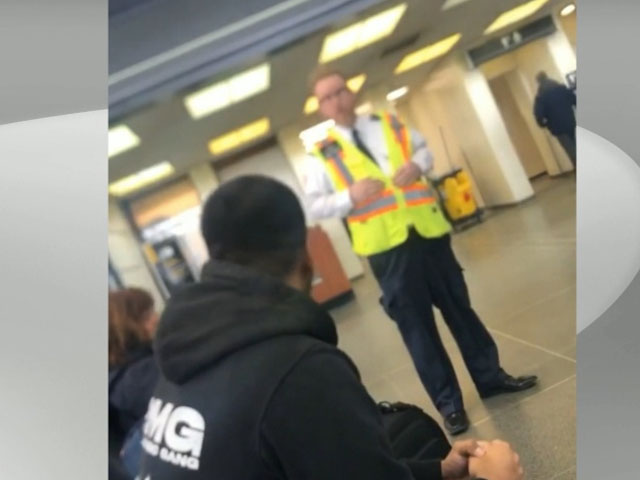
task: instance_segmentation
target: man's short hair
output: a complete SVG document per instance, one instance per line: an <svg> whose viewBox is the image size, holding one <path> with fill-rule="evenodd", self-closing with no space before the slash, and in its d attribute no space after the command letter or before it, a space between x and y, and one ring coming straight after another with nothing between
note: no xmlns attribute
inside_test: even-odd
<svg viewBox="0 0 640 480"><path fill-rule="evenodd" d="M308 82L308 87L311 94L314 94L314 90L317 83L321 80L328 77L333 76L338 76L342 78L346 82L347 79L345 74L340 70L334 67L327 65L322 64L317 66L312 72L309 77Z"/></svg>
<svg viewBox="0 0 640 480"><path fill-rule="evenodd" d="M304 213L299 201L291 189L279 182L266 176L250 175L240 177L222 185L207 199L204 206L201 221L201 230L211 258L230 262L250 267L280 278L285 276L292 271L304 251L306 243L306 227Z"/></svg>

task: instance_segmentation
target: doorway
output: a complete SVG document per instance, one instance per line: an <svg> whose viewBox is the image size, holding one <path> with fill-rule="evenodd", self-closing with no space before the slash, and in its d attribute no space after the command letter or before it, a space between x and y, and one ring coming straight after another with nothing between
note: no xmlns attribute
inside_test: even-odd
<svg viewBox="0 0 640 480"><path fill-rule="evenodd" d="M522 106L519 105L513 90L513 86L517 72L511 71L489 80L489 85L493 94L504 121L507 130L527 175L531 179L547 172L542 153L539 148L524 116L526 114L533 115L533 112L523 112Z"/></svg>

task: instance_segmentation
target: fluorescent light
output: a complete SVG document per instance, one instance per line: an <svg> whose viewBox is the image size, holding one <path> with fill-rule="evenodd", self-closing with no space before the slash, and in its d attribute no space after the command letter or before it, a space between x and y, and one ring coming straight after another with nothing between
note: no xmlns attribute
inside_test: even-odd
<svg viewBox="0 0 640 480"><path fill-rule="evenodd" d="M268 89L270 85L270 66L267 62L260 65L233 76L223 81L215 83L198 91L186 96L184 102L186 108L193 119L199 119L232 105L264 91Z"/></svg>
<svg viewBox="0 0 640 480"><path fill-rule="evenodd" d="M353 92L356 93L359 91L366 80L366 76L365 74L361 74L359 75L348 79L346 83L348 88Z"/></svg>
<svg viewBox="0 0 640 480"><path fill-rule="evenodd" d="M441 9L444 11L452 8L468 1L470 0L447 0L444 4Z"/></svg>
<svg viewBox="0 0 640 480"><path fill-rule="evenodd" d="M368 114L372 112L373 108L372 104L370 102L366 102L366 103L360 105L356 107L355 112L358 115L364 115Z"/></svg>
<svg viewBox="0 0 640 480"><path fill-rule="evenodd" d="M560 14L562 16L567 16L574 12L576 9L576 7L574 3L570 3L561 9Z"/></svg>
<svg viewBox="0 0 640 480"><path fill-rule="evenodd" d="M398 74L414 68L420 65L428 62L449 52L462 36L460 33L457 33L409 54L405 56L398 66L396 68L394 73Z"/></svg>
<svg viewBox="0 0 640 480"><path fill-rule="evenodd" d="M305 103L304 109L304 113L306 114L310 114L318 110L319 106L317 98L315 96L311 96L309 97L308 97Z"/></svg>
<svg viewBox="0 0 640 480"><path fill-rule="evenodd" d="M408 87L405 86L398 89L392 91L387 94L386 99L391 102L392 101L396 100L407 94L409 90Z"/></svg>
<svg viewBox="0 0 640 480"><path fill-rule="evenodd" d="M120 125L113 128L109 129L108 136L108 156L109 158L117 155L127 150L134 148L140 144L140 139L127 125Z"/></svg>
<svg viewBox="0 0 640 480"><path fill-rule="evenodd" d="M235 103L239 102L260 92L267 90L270 84L270 67L268 62L257 67L235 76L228 80L229 86L231 102Z"/></svg>
<svg viewBox="0 0 640 480"><path fill-rule="evenodd" d="M494 32L519 21L535 13L545 4L550 0L532 0L530 1L503 13L497 17L485 31L484 33L487 34Z"/></svg>
<svg viewBox="0 0 640 480"><path fill-rule="evenodd" d="M269 132L270 126L269 118L264 117L260 119L245 125L237 129L215 138L208 143L209 151L214 155L219 155L225 152L236 148L243 144L262 136Z"/></svg>
<svg viewBox="0 0 640 480"><path fill-rule="evenodd" d="M328 130L336 125L334 120L328 120L321 123L315 125L299 133L299 137L302 141L308 151L317 143L325 139L327 135Z"/></svg>
<svg viewBox="0 0 640 480"><path fill-rule="evenodd" d="M349 78L346 82L347 86L352 92L356 93L359 91L366 80L366 74L362 74ZM315 96L311 96L306 99L304 109L304 113L309 114L313 113L318 110L319 107L317 98Z"/></svg>
<svg viewBox="0 0 640 480"><path fill-rule="evenodd" d="M167 162L163 162L140 171L132 175L123 178L111 184L108 189L110 194L117 196L121 196L148 185L155 182L160 179L170 175L175 172L173 166Z"/></svg>
<svg viewBox="0 0 640 480"><path fill-rule="evenodd" d="M348 54L358 49L362 48L390 35L394 30L405 11L407 7L407 3L403 3L360 21L328 35L324 41L319 60L320 63L326 63Z"/></svg>

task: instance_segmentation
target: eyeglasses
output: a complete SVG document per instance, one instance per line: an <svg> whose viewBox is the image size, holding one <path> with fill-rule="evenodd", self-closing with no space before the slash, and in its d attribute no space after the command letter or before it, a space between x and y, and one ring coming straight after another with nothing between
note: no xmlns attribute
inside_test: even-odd
<svg viewBox="0 0 640 480"><path fill-rule="evenodd" d="M318 99L319 104L323 104L329 101L337 98L341 95L351 91L345 86L341 87L335 91L324 96Z"/></svg>

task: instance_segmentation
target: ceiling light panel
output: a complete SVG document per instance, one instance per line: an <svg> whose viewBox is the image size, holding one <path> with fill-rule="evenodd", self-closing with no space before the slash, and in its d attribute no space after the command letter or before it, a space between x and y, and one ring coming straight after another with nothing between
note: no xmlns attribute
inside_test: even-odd
<svg viewBox="0 0 640 480"><path fill-rule="evenodd" d="M311 96L309 97L308 97L305 103L304 109L304 113L306 114L310 114L318 110L319 106L317 98L315 96Z"/></svg>
<svg viewBox="0 0 640 480"><path fill-rule="evenodd" d="M237 129L215 138L208 143L209 151L214 155L219 155L223 153L234 149L248 142L265 135L270 131L270 123L268 118L264 117L260 119L245 125Z"/></svg>
<svg viewBox="0 0 640 480"><path fill-rule="evenodd" d="M444 4L441 9L444 11L465 3L471 0L447 0Z"/></svg>
<svg viewBox="0 0 640 480"><path fill-rule="evenodd" d="M369 114L373 111L373 107L371 103L370 102L366 102L366 103L360 105L356 107L355 111L357 115L364 115Z"/></svg>
<svg viewBox="0 0 640 480"><path fill-rule="evenodd" d="M185 106L191 117L195 120L202 118L267 90L270 86L270 64L265 63L235 75L223 81L215 83L205 88L186 96L184 100Z"/></svg>
<svg viewBox="0 0 640 480"><path fill-rule="evenodd" d="M149 185L174 173L174 167L168 162L163 162L121 179L109 185L108 189L110 194L117 196L122 196Z"/></svg>
<svg viewBox="0 0 640 480"><path fill-rule="evenodd" d="M576 9L576 8L575 4L571 3L561 9L560 14L562 16L567 16L574 12Z"/></svg>
<svg viewBox="0 0 640 480"><path fill-rule="evenodd" d="M456 45L462 36L460 33L457 33L425 47L406 55L396 68L395 71L396 74L402 73L446 54Z"/></svg>
<svg viewBox="0 0 640 480"><path fill-rule="evenodd" d="M408 87L405 86L398 89L392 91L387 94L386 99L391 102L392 101L396 100L406 95L409 91Z"/></svg>
<svg viewBox="0 0 640 480"><path fill-rule="evenodd" d="M341 57L369 45L390 35L395 29L407 8L407 4L403 3L379 13L328 35L324 41L319 60L320 63L326 63Z"/></svg>
<svg viewBox="0 0 640 480"><path fill-rule="evenodd" d="M347 86L352 92L357 93L361 88L365 82L366 80L366 76L365 74L361 74L359 75L351 78L346 82Z"/></svg>
<svg viewBox="0 0 640 480"><path fill-rule="evenodd" d="M537 12L540 8L546 4L549 0L532 0L530 1L503 13L496 18L483 33L489 34L502 29L527 17Z"/></svg>
<svg viewBox="0 0 640 480"><path fill-rule="evenodd" d="M108 157L110 158L140 145L140 139L127 125L120 125L109 129L108 135Z"/></svg>

